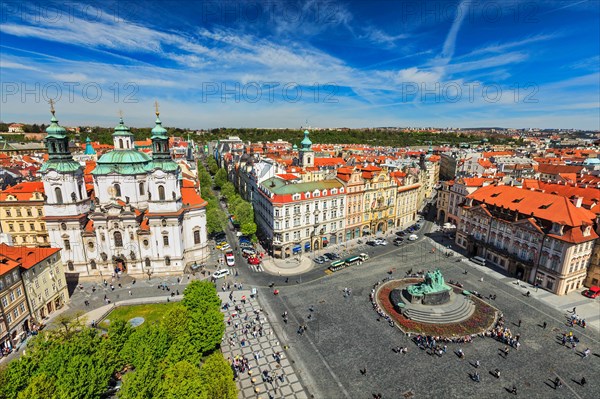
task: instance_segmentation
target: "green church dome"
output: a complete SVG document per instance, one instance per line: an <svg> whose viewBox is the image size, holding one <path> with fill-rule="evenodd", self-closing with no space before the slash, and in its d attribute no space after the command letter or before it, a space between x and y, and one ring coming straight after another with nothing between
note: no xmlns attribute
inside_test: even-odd
<svg viewBox="0 0 600 399"><path fill-rule="evenodd" d="M122 116L120 119L120 123L114 129L114 133L111 135L116 136L133 136L133 135L130 131L129 127L127 127L124 123Z"/></svg>
<svg viewBox="0 0 600 399"><path fill-rule="evenodd" d="M63 138L66 134L66 129L59 125L53 111L52 115L51 122L51 124L46 128L46 132L49 136L57 138Z"/></svg>
<svg viewBox="0 0 600 399"><path fill-rule="evenodd" d="M97 165L91 174L98 175L103 175L111 173L115 173L127 175L142 174L147 173L147 167L151 160L151 158L145 153L134 150L113 150L101 156L97 163Z"/></svg>

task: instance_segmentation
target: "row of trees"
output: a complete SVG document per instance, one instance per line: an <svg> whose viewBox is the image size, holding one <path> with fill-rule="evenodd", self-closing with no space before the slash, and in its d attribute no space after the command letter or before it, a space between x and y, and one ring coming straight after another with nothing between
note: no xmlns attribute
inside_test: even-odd
<svg viewBox="0 0 600 399"><path fill-rule="evenodd" d="M207 227L210 234L221 230L226 226L227 220L226 216L220 208L211 188L213 186L220 191L221 196L225 198L227 202L229 211L236 221L240 226L240 232L251 237L255 235L257 228L254 219L254 213L252 205L235 192L235 188L232 183L228 181L227 171L223 168L219 168L213 156L209 156L207 160L207 165L208 171L199 164L198 168L201 187L201 193L203 198L208 201L207 212Z"/></svg>
<svg viewBox="0 0 600 399"><path fill-rule="evenodd" d="M85 399L102 397L116 372L125 370L122 387L118 394L119 399L165 398L170 399L235 399L237 395L232 369L217 349L225 329L218 296L212 283L195 281L184 290L184 300L169 309L161 321L153 324L144 324L134 329L124 321L113 321L106 334L100 335L97 330L86 327L76 320L63 321L61 328L43 332L30 342L25 354L0 370L0 398L21 399L46 398L50 399L75 398Z"/></svg>

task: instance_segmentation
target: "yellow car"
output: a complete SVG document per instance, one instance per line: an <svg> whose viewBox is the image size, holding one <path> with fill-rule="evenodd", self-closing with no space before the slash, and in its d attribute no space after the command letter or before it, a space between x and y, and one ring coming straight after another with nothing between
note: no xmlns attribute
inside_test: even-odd
<svg viewBox="0 0 600 399"><path fill-rule="evenodd" d="M221 242L216 245L217 250L218 249L221 249L226 246L229 245L227 242Z"/></svg>

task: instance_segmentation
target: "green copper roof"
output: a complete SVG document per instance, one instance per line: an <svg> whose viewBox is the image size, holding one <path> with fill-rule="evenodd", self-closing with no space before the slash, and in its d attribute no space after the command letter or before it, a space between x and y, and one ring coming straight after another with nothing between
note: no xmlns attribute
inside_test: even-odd
<svg viewBox="0 0 600 399"><path fill-rule="evenodd" d="M152 134L151 139L157 138L161 138L168 139L167 132L167 131L162 125L162 123L157 114L157 117L155 123L155 127L151 130Z"/></svg>
<svg viewBox="0 0 600 399"><path fill-rule="evenodd" d="M95 175L102 175L111 173L115 173L127 175L142 174L147 173L147 167L151 160L151 159L147 154L134 150L113 150L101 156L101 157L97 162L97 167L91 172Z"/></svg>
<svg viewBox="0 0 600 399"><path fill-rule="evenodd" d="M298 146L295 144L293 144L293 149L296 150L298 149Z"/></svg>
<svg viewBox="0 0 600 399"><path fill-rule="evenodd" d="M321 181L286 184L286 181L278 177L274 177L264 181L261 185L273 193L281 195L286 194L291 194L308 192L312 192L317 189L319 190L337 188L343 187L343 184L337 180L325 180Z"/></svg>
<svg viewBox="0 0 600 399"><path fill-rule="evenodd" d="M40 173L45 173L51 170L55 170L60 173L73 173L77 171L83 167L77 162L73 160L58 161L54 160L50 160L42 164L40 169Z"/></svg>
<svg viewBox="0 0 600 399"><path fill-rule="evenodd" d="M51 124L46 128L46 132L50 137L59 138L64 138L66 134L66 129L59 125L58 126L58 121L55 116L53 111L52 113Z"/></svg>
<svg viewBox="0 0 600 399"><path fill-rule="evenodd" d="M146 169L150 171L158 169L164 170L162 171L166 172L174 172L178 170L179 169L179 165L175 162L171 160L153 160L147 167Z"/></svg>
<svg viewBox="0 0 600 399"><path fill-rule="evenodd" d="M310 139L309 138L309 134L308 130L305 130L304 133L304 138L301 142L302 148L302 150L311 150L312 143Z"/></svg>
<svg viewBox="0 0 600 399"><path fill-rule="evenodd" d="M114 128L114 132L111 136L133 136L133 135L130 131L130 130L126 125L125 127L123 119L121 116L119 124Z"/></svg>

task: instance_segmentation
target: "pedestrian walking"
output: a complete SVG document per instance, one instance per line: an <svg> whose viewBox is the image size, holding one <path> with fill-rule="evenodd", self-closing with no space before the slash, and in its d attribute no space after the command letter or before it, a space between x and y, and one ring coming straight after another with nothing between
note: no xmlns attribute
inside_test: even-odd
<svg viewBox="0 0 600 399"><path fill-rule="evenodd" d="M518 327L521 327L522 321L520 318L518 321Z"/></svg>
<svg viewBox="0 0 600 399"><path fill-rule="evenodd" d="M583 353L584 356L582 357L585 358L589 357L589 356L591 352L591 351L588 347Z"/></svg>
<svg viewBox="0 0 600 399"><path fill-rule="evenodd" d="M584 386L587 382L585 378L586 377L582 377L580 383L581 386Z"/></svg>
<svg viewBox="0 0 600 399"><path fill-rule="evenodd" d="M517 389L516 385L513 385L511 392L512 394L517 395Z"/></svg>
<svg viewBox="0 0 600 399"><path fill-rule="evenodd" d="M130 290L128 292L130 297L131 295L132 297L132 291Z"/></svg>
<svg viewBox="0 0 600 399"><path fill-rule="evenodd" d="M547 323L545 320L543 323L543 329L546 329L547 325Z"/></svg>

